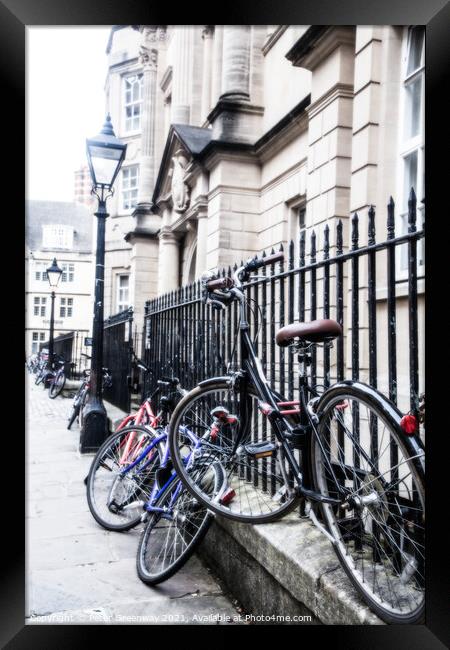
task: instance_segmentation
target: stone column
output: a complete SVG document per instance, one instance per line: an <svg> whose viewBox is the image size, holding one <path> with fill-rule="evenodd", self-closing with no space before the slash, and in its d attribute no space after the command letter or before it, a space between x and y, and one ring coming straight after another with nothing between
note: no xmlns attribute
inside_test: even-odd
<svg viewBox="0 0 450 650"><path fill-rule="evenodd" d="M143 66L143 85L141 153L140 166L138 198L138 207L149 209L154 186L155 160L155 136L157 57L157 50L151 48L150 44L153 33L149 28L144 28L142 42L140 48L140 60Z"/></svg>
<svg viewBox="0 0 450 650"><path fill-rule="evenodd" d="M197 240L196 263L195 275L196 279L200 278L203 273L207 270L207 255L208 233L208 224L207 207L203 210L199 211L197 218Z"/></svg>
<svg viewBox="0 0 450 650"><path fill-rule="evenodd" d="M174 290L179 287L179 244L177 236L167 226L163 226L159 234L159 261L158 284L158 295Z"/></svg>
<svg viewBox="0 0 450 650"><path fill-rule="evenodd" d="M214 26L214 33L212 53L212 79L211 83L212 99L212 106L215 106L222 92L222 64L223 42L223 27L218 25Z"/></svg>
<svg viewBox="0 0 450 650"><path fill-rule="evenodd" d="M221 99L226 99L235 101L250 100L249 90L250 68L250 51L251 29L249 25L226 25L223 31L223 52L222 75L222 84Z"/></svg>
<svg viewBox="0 0 450 650"><path fill-rule="evenodd" d="M212 48L212 40L213 30L212 26L207 26L202 30L203 48L203 66L202 85L201 108L201 119L202 123L206 119L211 107L211 82L212 62L211 58Z"/></svg>
<svg viewBox="0 0 450 650"><path fill-rule="evenodd" d="M192 27L185 26L175 27L174 57L172 91L172 123L188 124L190 119L190 111L192 76L193 36Z"/></svg>

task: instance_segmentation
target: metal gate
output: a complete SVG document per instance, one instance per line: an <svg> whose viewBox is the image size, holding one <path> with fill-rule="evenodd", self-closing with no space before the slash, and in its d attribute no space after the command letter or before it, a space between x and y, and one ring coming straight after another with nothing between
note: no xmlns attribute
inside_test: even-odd
<svg viewBox="0 0 450 650"><path fill-rule="evenodd" d="M129 309L109 317L104 323L103 365L110 370L112 377L112 386L104 390L103 396L105 400L124 411L129 412L130 408L130 381L132 366L133 341L132 336L133 308Z"/></svg>

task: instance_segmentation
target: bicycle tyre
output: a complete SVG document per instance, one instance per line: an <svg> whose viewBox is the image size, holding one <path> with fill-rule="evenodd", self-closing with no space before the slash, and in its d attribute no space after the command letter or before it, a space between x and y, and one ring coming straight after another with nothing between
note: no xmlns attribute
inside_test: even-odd
<svg viewBox="0 0 450 650"><path fill-rule="evenodd" d="M171 506L171 497L179 485L182 489L176 499L176 513L175 518L167 512L163 521L167 521L169 516L172 516L171 521L176 529L176 535L171 547L176 549L170 552L169 558L173 558L169 565L155 572L151 573L146 564L147 554L151 553L153 557L157 554L161 545L159 541L161 529L159 525L164 517L159 513L152 513L142 533L139 543L136 558L137 573L141 581L149 585L156 585L170 578L182 568L190 558L205 537L215 517L185 489L178 475L171 484L166 488L154 505L162 508ZM181 515L181 527L177 521L179 511L183 512L183 503L188 504L193 512L193 520L196 514L200 523L183 551L176 556L177 543L185 540L186 533L191 536L191 532L187 530L190 522L186 523L187 517L185 513ZM218 465L215 469L215 483L213 491L217 492L223 484L225 477L222 469ZM165 536L166 541L164 555L162 559L163 563L167 558L167 548L170 531L170 525L165 525L168 531Z"/></svg>
<svg viewBox="0 0 450 650"><path fill-rule="evenodd" d="M169 432L168 436L171 456L176 471L186 488L195 498L212 511L231 520L246 523L267 523L277 520L295 508L298 502L297 493L293 490L289 492L285 483L274 470L270 469L272 484L276 486L271 495L268 490L264 484L264 478L259 479L262 488L258 493L250 486L250 482L240 476L236 479L235 467L231 466L230 475L234 473L230 481L234 481L234 486L229 488L235 492L232 500L225 504L221 504L205 496L189 477L180 453L180 448L177 438L183 415L194 402L208 393L229 393L233 390L227 378L217 377L204 382L193 389L180 400L173 413L169 425ZM247 477L253 470L252 477L261 472L255 469L256 461L249 461L248 456L243 460L236 461L239 466L238 470L241 474L245 471ZM268 512L241 512L245 506L244 501L248 504L249 510L254 504L261 508L274 508ZM248 394L250 398L259 400L254 387L249 387ZM262 472L268 473L269 463ZM268 421L266 430L270 431L270 425ZM235 511L238 507L242 508L239 512Z"/></svg>
<svg viewBox="0 0 450 650"><path fill-rule="evenodd" d="M79 412L82 394L85 389L85 383L82 383L77 392L74 398L72 405L72 410L69 418L67 428L69 431L73 423L77 417Z"/></svg>
<svg viewBox="0 0 450 650"><path fill-rule="evenodd" d="M423 563L425 555L424 534L425 515L424 484L425 477L423 445L418 437L405 435L400 426L401 414L396 407L379 392L367 385L348 381L335 385L323 394L317 405L318 423L317 432L321 444L315 438L311 445L311 468L316 491L333 494L336 482L331 476L333 464L340 464L347 488L353 496L353 506L344 511L327 504L321 504L322 516L328 530L335 540L333 547L345 572L358 592L374 612L387 623L408 624L423 622L425 608ZM329 458L337 459L328 464L323 459L324 454L320 449L321 445ZM347 425L350 421L358 435L348 433ZM362 505L355 502L355 496L365 497L366 502ZM345 433L343 446L339 433L339 429ZM389 469L385 469L387 465L386 449L389 455ZM391 438L386 439L386 428ZM383 425L381 440L378 436ZM400 454L405 458L399 462ZM354 460L350 466L348 458ZM329 422L336 422L334 428Z"/></svg>
<svg viewBox="0 0 450 650"><path fill-rule="evenodd" d="M59 372L55 378L55 379L51 384L49 388L49 397L52 399L56 398L62 391L65 385L66 377L64 372Z"/></svg>
<svg viewBox="0 0 450 650"><path fill-rule="evenodd" d="M35 380L35 385L38 385L43 382L44 378L46 374L44 371L40 371L37 375L36 379Z"/></svg>
<svg viewBox="0 0 450 650"><path fill-rule="evenodd" d="M129 530L139 524L144 510L140 508L136 513L130 513L130 517L126 522L114 523L120 520L119 511L115 513L108 509L108 521L103 511L108 508L104 497L99 491L102 486L96 487L96 474L100 467L114 471L106 465L105 459L108 453L114 454L114 448L122 438L126 439L129 434L133 432L143 435L149 439L156 437L156 432L140 426L130 426L110 435L98 450L92 462L88 475L86 485L88 506L92 515L99 525L108 530L120 532ZM153 448L156 454L154 462L144 478L147 483L152 483L154 478L154 472L158 467L162 452L159 443ZM136 486L136 490L127 494L132 500L139 500L143 491L138 483L127 474L128 485L132 484L132 491ZM116 485L116 478L106 490L108 493L106 499L109 499ZM143 493L144 498L148 497Z"/></svg>
<svg viewBox="0 0 450 650"><path fill-rule="evenodd" d="M81 430L84 420L83 411L89 398L89 388L85 387L82 394L80 399L80 403L77 416L78 416L78 424Z"/></svg>
<svg viewBox="0 0 450 650"><path fill-rule="evenodd" d="M69 431L78 414L79 406L77 403L77 405L73 405L71 415L70 415L67 427L67 428Z"/></svg>

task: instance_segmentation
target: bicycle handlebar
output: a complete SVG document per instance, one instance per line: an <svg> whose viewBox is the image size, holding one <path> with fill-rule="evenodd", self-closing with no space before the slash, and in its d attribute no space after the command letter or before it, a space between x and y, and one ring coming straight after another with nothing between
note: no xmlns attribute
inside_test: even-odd
<svg viewBox="0 0 450 650"><path fill-rule="evenodd" d="M245 270L250 272L258 269L264 266L275 263L275 262L284 260L284 253L281 251L272 254L266 257L259 258L255 258L251 260L245 264Z"/></svg>
<svg viewBox="0 0 450 650"><path fill-rule="evenodd" d="M213 290L219 289L232 288L235 284L233 278L227 276L222 278L217 279L206 282L206 286L208 290L215 291Z"/></svg>
<svg viewBox="0 0 450 650"><path fill-rule="evenodd" d="M255 271L264 266L270 265L284 260L284 255L283 250L265 257L257 258L252 258L236 270L232 278L228 276L209 280L205 282L205 288L209 291L223 290L241 286L241 277L246 274Z"/></svg>

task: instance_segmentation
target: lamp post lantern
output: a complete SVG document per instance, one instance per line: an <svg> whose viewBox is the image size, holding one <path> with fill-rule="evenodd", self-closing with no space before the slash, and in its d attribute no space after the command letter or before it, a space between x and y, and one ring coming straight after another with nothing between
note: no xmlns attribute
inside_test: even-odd
<svg viewBox="0 0 450 650"><path fill-rule="evenodd" d="M54 309L55 293L54 289L57 287L63 272L61 268L59 268L55 257L54 258L51 266L46 271L49 284L52 289L51 296L50 330L49 341L49 348L47 364L49 370L53 369L54 363Z"/></svg>
<svg viewBox="0 0 450 650"><path fill-rule="evenodd" d="M93 323L92 344L92 351L89 399L85 407L83 415L83 426L80 439L80 453L88 453L97 450L108 434L107 419L106 411L102 399L103 334L104 267L105 251L105 222L108 215L106 208L106 199L113 195L113 185L125 157L127 145L123 143L116 137L108 114L101 132L96 136L86 140L87 150L87 156L92 182L92 193L98 198L97 219L97 233Z"/></svg>

